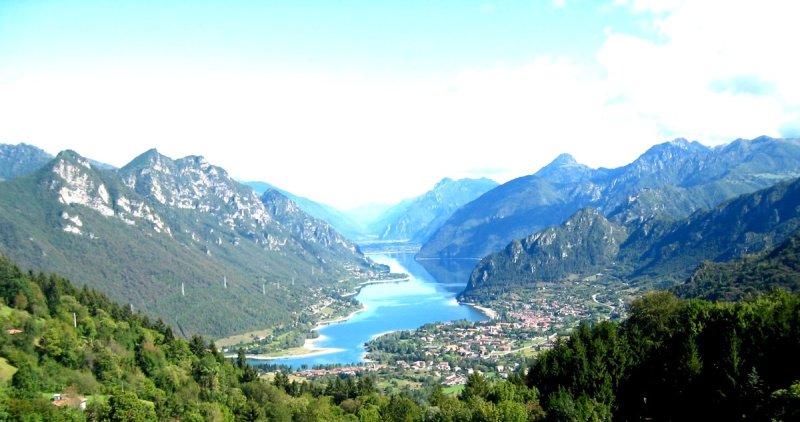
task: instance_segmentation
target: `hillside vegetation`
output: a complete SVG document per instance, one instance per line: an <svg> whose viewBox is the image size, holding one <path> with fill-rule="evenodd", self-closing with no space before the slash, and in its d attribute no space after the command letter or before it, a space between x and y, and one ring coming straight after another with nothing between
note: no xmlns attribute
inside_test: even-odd
<svg viewBox="0 0 800 422"><path fill-rule="evenodd" d="M698 265L705 261L722 262L775 247L800 231L800 179L776 183L771 187L729 200L712 209L699 211L684 219L671 221L659 218L626 220L618 217L626 214L624 209L607 218L598 210L588 208L575 213L561 225L545 229L509 244L503 251L488 256L481 260L472 272L464 296L480 300L500 291L528 286L538 282L557 282L572 278L579 280L598 274L645 288L669 288L685 280ZM709 272L699 277L713 279ZM636 200L630 205L636 208Z"/></svg>
<svg viewBox="0 0 800 422"><path fill-rule="evenodd" d="M0 258L0 326L0 357L8 363L3 373L13 373L5 388L0 388L0 420L84 421L89 420L134 421L170 420L193 421L433 421L704 420L797 420L800 411L800 296L779 292L734 304L678 299L668 293L652 293L632 303L629 318L625 323L605 322L592 327L584 323L567 339L559 339L554 347L534 361L526 377L516 375L493 383L474 373L458 396L449 396L437 387L420 403L404 395L387 396L376 390L376 380L370 376L335 378L323 383L295 382L280 372L268 383L246 364L243 355L228 361L211 343L196 335L189 340L177 338L162 320L153 320L114 303L100 293L85 287L78 289L60 276L24 273L5 258ZM54 406L48 397L63 392L66 406ZM85 412L76 407L83 397L88 401Z"/></svg>
<svg viewBox="0 0 800 422"><path fill-rule="evenodd" d="M137 309L164 319L181 336L200 334L218 337L269 327L285 327L298 322L291 312L299 312L327 298L333 298L385 269L367 260L354 245L322 221L305 214L295 203L273 190L260 197L249 188L232 180L225 170L207 163L202 157L192 156L173 160L150 149L119 170L102 170L74 152L67 150L30 175L0 183L0 251L27 268L64 274L80 285L85 284ZM305 315L305 323L313 324L312 315Z"/></svg>

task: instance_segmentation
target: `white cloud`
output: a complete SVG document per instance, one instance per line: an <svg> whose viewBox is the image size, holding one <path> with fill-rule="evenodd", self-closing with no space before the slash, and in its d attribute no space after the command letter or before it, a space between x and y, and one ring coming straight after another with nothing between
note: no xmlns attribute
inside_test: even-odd
<svg viewBox="0 0 800 422"><path fill-rule="evenodd" d="M655 14L661 14L673 11L681 6L686 0L614 0L614 4L620 6L630 6L632 10L638 13L643 12L647 12Z"/></svg>
<svg viewBox="0 0 800 422"><path fill-rule="evenodd" d="M624 3L656 31L656 39L608 30L601 50L584 62L556 57L538 56L523 66L495 66L465 70L456 75L422 80L331 76L322 69L315 73L282 73L169 66L165 68L125 64L19 73L4 68L0 83L0 142L26 141L55 152L66 147L119 166L153 145L172 158L199 153L244 179L265 180L296 193L343 207L369 202L390 202L421 193L441 178L488 175L501 181L533 172L562 152L572 153L580 161L595 166L617 166L631 161L651 144L679 136L711 143L761 135L797 134L800 111L800 68L793 54L795 5L791 2L632 2Z"/></svg>
<svg viewBox="0 0 800 422"><path fill-rule="evenodd" d="M798 118L793 110L800 102L797 76L800 66L789 51L796 34L794 20L800 10L793 2L764 1L760 2L724 1L671 2L667 7L661 2L636 1L632 3L633 10L657 13L652 21L661 38L656 41L630 35L611 32L597 57L608 73L608 82L612 91L628 100L630 107L657 122L668 133L714 141L720 141L763 134L779 135L779 128L784 122ZM749 81L749 87L742 86Z"/></svg>

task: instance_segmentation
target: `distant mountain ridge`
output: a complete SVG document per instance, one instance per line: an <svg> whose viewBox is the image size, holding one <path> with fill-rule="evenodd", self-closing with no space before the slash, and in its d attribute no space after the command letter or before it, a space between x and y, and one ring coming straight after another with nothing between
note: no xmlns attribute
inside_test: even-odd
<svg viewBox="0 0 800 422"><path fill-rule="evenodd" d="M800 178L792 181L779 183L772 187L732 199L709 211L699 211L684 219L675 221L660 219L628 221L624 223L604 216L599 210L588 208L577 212L561 225L545 229L523 239L511 242L503 251L489 255L480 261L471 274L465 295L476 295L510 286L524 286L531 283L585 278L600 273L628 281L654 283L656 287L669 287L688 277L692 270L704 261L726 261L777 246L800 230Z"/></svg>
<svg viewBox="0 0 800 422"><path fill-rule="evenodd" d="M625 210L628 219L644 219L653 218L682 219L698 209L709 209L727 199L770 186L778 181L800 176L800 140L760 137L750 141L739 139L728 144L711 148L698 143L680 139L653 146L632 163L615 169L592 169L576 162L571 156L564 154L534 174L510 181L491 190L455 212L420 250L419 256L425 258L479 258L503 248L513 240L523 238L545 227L557 226L581 208L592 207L607 215ZM637 198L639 209L627 207L632 198Z"/></svg>
<svg viewBox="0 0 800 422"><path fill-rule="evenodd" d="M468 178L456 180L445 178L436 184L434 188L417 197L405 200L387 210L375 221L370 224L370 230L379 240L404 241L415 243L421 243L427 240L457 209L498 185L497 183L487 178L473 179Z"/></svg>
<svg viewBox="0 0 800 422"><path fill-rule="evenodd" d="M21 143L16 145L0 144L0 181L7 180L33 173L42 167L54 157L39 148L28 144Z"/></svg>
<svg viewBox="0 0 800 422"><path fill-rule="evenodd" d="M268 183L254 181L256 182L241 182L250 187L261 196L269 190L275 190L293 201L305 212L318 219L325 221L350 240L359 240L365 236L366 229L344 212L333 207L292 193Z"/></svg>
<svg viewBox="0 0 800 422"><path fill-rule="evenodd" d="M303 309L326 294L343 278L364 278L387 269L369 262L355 246L322 221L306 215L291 201L275 191L260 198L250 189L232 180L225 170L208 163L203 157L191 156L174 160L150 149L119 170L101 170L73 151L64 151L34 174L0 183L0 251L30 269L61 272L81 284L87 284L147 312L161 316L185 335L196 333L219 336L292 322L291 311Z"/></svg>

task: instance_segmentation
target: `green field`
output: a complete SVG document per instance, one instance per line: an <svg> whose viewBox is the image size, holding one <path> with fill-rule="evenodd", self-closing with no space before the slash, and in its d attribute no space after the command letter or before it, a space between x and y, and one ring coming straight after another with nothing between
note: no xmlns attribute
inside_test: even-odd
<svg viewBox="0 0 800 422"><path fill-rule="evenodd" d="M461 384L463 385L458 385L450 386L443 388L443 392L448 395L454 396L459 394L464 390L465 386L465 385Z"/></svg>
<svg viewBox="0 0 800 422"><path fill-rule="evenodd" d="M0 387L8 385L10 381L17 369L8 363L6 359L0 357Z"/></svg>
<svg viewBox="0 0 800 422"><path fill-rule="evenodd" d="M0 305L0 317L7 317L12 315L13 311L13 309L5 305Z"/></svg>

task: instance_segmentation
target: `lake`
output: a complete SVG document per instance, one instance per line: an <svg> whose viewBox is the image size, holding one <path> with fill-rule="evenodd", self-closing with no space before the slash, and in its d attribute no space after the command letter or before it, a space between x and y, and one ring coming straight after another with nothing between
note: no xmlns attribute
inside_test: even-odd
<svg viewBox="0 0 800 422"><path fill-rule="evenodd" d="M367 308L348 320L323 327L318 331L323 338L316 343L317 347L341 349L335 352L313 356L277 359L268 361L250 360L251 364L258 365L266 362L296 367L326 364L349 364L363 361L365 353L364 343L383 333L400 330L415 329L427 323L460 320L480 321L487 320L486 316L471 306L459 304L454 297L465 288L467 270L476 263L472 261L443 265L439 262L424 261L426 268L414 259L414 254L374 255L369 258L379 263L389 265L392 272L410 274L410 280L405 282L373 284L364 286L355 298Z"/></svg>

